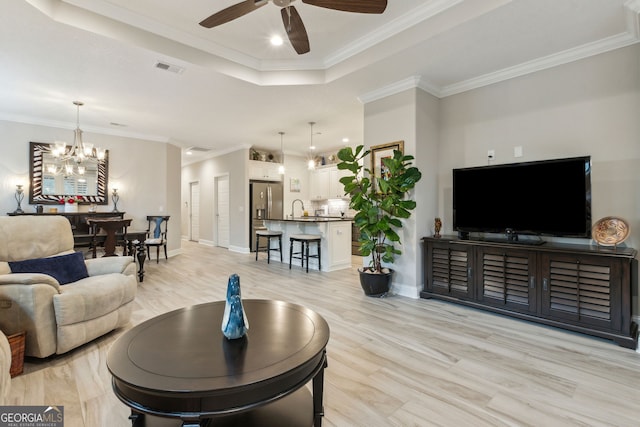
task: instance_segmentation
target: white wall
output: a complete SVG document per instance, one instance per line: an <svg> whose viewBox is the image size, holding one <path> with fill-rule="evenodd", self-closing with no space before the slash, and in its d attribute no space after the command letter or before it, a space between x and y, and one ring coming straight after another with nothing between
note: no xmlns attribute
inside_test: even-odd
<svg viewBox="0 0 640 427"><path fill-rule="evenodd" d="M496 150L496 163L503 163L590 155L592 160L592 218L594 222L603 216L620 216L630 222L631 235L625 244L636 249L640 248L640 45L636 45L446 98L441 101L438 214L442 217L444 232L452 232L452 168L487 165L487 149ZM513 158L514 146L523 146L524 157ZM634 289L634 314L640 313L637 297L637 289Z"/></svg>
<svg viewBox="0 0 640 427"><path fill-rule="evenodd" d="M180 224L180 206L172 195L174 191L174 183L180 181L180 149L174 146L157 142L84 132L83 136L84 140L109 150L109 170L108 185L110 189L116 186L121 197L118 203L118 210L126 212L125 217L133 219L131 228L138 230L147 229L146 215L161 213L172 217L170 223ZM0 213L13 212L17 206L14 198L16 179L21 181L27 186L29 182L29 141L50 143L56 140L72 141L74 131L63 129L4 121L0 121L0 135L2 139L0 143ZM174 254L180 251L179 229L175 226L175 233L169 232L168 250ZM23 211L28 212L35 212L35 206L28 205L28 194L23 203ZM109 196L109 205L98 205L98 211L111 211L113 207ZM88 206L80 206L80 211L86 210Z"/></svg>

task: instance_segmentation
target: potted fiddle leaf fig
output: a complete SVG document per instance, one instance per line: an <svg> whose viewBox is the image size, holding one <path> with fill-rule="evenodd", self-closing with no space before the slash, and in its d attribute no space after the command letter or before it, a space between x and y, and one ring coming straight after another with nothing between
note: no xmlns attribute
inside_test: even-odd
<svg viewBox="0 0 640 427"><path fill-rule="evenodd" d="M359 269L361 286L367 296L383 296L388 292L393 271L382 264L393 264L396 256L402 253L399 247L401 243L399 231L402 227L402 220L410 217L412 211L416 206L416 202L407 197L407 193L412 190L421 178L421 172L412 165L413 156L405 155L399 150L393 150L393 156L382 158L382 172L377 177L371 169L364 167L363 159L372 152L361 145L354 150L349 146L340 150L337 155L340 162L337 166L339 170L347 170L352 173L341 178L345 193L351 196L350 207L356 211L354 222L360 233L359 241L362 256L371 257L369 266Z"/></svg>

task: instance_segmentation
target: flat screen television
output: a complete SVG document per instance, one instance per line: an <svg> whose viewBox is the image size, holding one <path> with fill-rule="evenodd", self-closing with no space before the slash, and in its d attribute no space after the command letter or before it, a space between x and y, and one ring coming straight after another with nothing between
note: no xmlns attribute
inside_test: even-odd
<svg viewBox="0 0 640 427"><path fill-rule="evenodd" d="M591 164L589 156L541 161L453 169L453 228L462 233L477 232L519 234L590 238L591 234Z"/></svg>

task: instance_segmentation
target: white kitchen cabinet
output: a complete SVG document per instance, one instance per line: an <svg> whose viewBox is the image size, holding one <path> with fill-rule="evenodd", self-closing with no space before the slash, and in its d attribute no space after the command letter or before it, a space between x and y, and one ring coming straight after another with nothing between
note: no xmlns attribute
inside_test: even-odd
<svg viewBox="0 0 640 427"><path fill-rule="evenodd" d="M330 170L327 168L322 168L314 170L310 173L310 192L309 196L311 200L324 200L329 198L330 186Z"/></svg>
<svg viewBox="0 0 640 427"><path fill-rule="evenodd" d="M327 167L319 168L310 172L310 200L321 200L341 198L345 198L343 185L339 182L340 178L349 174L349 170L338 170L336 166L331 166Z"/></svg>
<svg viewBox="0 0 640 427"><path fill-rule="evenodd" d="M281 181L283 176L278 173L278 171L280 165L279 163L265 162L259 161L249 160L249 178L251 179L269 181Z"/></svg>
<svg viewBox="0 0 640 427"><path fill-rule="evenodd" d="M329 193L330 198L345 198L344 187L340 180L343 177L352 173L348 170L339 170L336 165L330 169L329 186L330 184Z"/></svg>

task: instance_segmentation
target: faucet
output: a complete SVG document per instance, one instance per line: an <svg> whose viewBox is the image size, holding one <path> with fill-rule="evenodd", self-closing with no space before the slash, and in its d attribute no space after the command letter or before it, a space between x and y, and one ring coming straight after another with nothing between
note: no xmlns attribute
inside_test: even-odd
<svg viewBox="0 0 640 427"><path fill-rule="evenodd" d="M295 199L294 201L293 199L291 210L291 219L294 219L294 206L295 202L299 201L301 205L301 209L304 211L304 206L303 201L299 199Z"/></svg>

